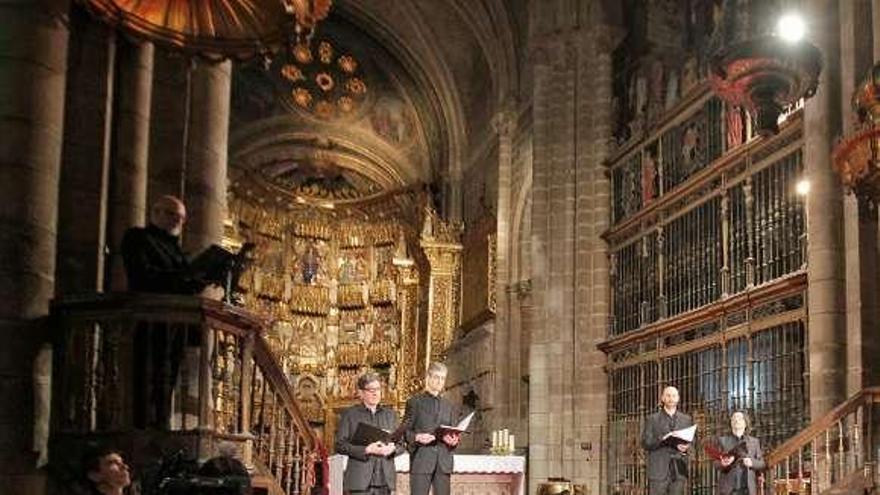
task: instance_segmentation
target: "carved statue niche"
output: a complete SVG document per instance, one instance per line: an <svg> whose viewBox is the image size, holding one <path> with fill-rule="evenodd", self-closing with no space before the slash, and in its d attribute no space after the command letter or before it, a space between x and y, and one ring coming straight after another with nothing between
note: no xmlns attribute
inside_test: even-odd
<svg viewBox="0 0 880 495"><path fill-rule="evenodd" d="M295 350L299 363L306 365L318 365L323 361L324 355L324 348L325 342L315 323L310 320L305 320L299 327L296 335Z"/></svg>
<svg viewBox="0 0 880 495"><path fill-rule="evenodd" d="M657 163L654 150L648 149L644 154L642 161L641 172L641 191L642 207L647 206L655 199L656 195Z"/></svg>
<svg viewBox="0 0 880 495"><path fill-rule="evenodd" d="M319 423L323 421L324 400L320 393L320 387L318 379L311 375L303 375L297 382L295 396L297 402L303 413L310 422Z"/></svg>
<svg viewBox="0 0 880 495"><path fill-rule="evenodd" d="M309 244L306 248L300 259L300 267L303 283L307 284L311 284L316 281L320 264L320 257L314 244Z"/></svg>

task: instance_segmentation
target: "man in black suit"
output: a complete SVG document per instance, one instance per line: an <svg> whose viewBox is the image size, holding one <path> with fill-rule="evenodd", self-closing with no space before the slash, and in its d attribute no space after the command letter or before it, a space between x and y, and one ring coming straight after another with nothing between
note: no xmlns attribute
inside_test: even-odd
<svg viewBox="0 0 880 495"><path fill-rule="evenodd" d="M428 368L425 383L425 390L411 397L407 402L403 422L406 437L410 452L410 482L412 495L427 495L433 486L433 495L450 495L450 477L453 470L453 451L460 442L460 433L446 432L439 438L435 437L441 425L456 425L457 414L452 403L439 396L443 390L447 374L447 367L440 363L431 363Z"/></svg>
<svg viewBox="0 0 880 495"><path fill-rule="evenodd" d="M669 386L664 389L661 397L662 409L646 418L642 430L641 442L643 449L647 451L647 470L650 495L683 495L688 475L687 468L687 454L691 443L675 443L663 438L667 433L692 426L693 422L690 416L678 411L679 393L675 387Z"/></svg>
<svg viewBox="0 0 880 495"><path fill-rule="evenodd" d="M743 411L736 411L730 416L731 434L718 437L718 441L721 452L730 452L730 455L723 455L720 459L715 461L715 466L720 472L718 483L718 492L722 495L755 495L757 491L756 472L762 471L765 466L759 440L745 433L749 425L748 418Z"/></svg>
<svg viewBox="0 0 880 495"><path fill-rule="evenodd" d="M359 377L357 383L358 395L362 403L345 409L342 413L337 426L335 445L337 453L347 455L348 459L344 474L343 489L346 494L371 495L387 495L394 492L396 483L396 474L393 457L403 452L403 448L391 443L375 442L365 446L353 444L351 441L359 423L366 423L388 431L394 431L398 426L398 416L394 410L380 405L382 385L378 375L371 371Z"/></svg>
<svg viewBox="0 0 880 495"><path fill-rule="evenodd" d="M223 297L223 289L216 285L209 285L192 275L188 261L180 246L180 237L186 218L186 210L182 201L174 196L161 196L151 207L148 227L133 227L126 230L121 244L121 248L129 291L189 295L199 294L209 299L219 299ZM187 340L184 331L159 324L140 324L135 332L134 407L134 422L137 427L155 426L165 428L170 427L172 395L178 376L179 367ZM199 345L199 337L190 334L191 345Z"/></svg>

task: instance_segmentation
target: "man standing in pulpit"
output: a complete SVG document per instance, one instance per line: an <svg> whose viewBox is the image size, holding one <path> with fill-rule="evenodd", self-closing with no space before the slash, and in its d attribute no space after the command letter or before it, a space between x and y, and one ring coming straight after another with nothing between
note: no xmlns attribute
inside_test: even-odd
<svg viewBox="0 0 880 495"><path fill-rule="evenodd" d="M396 473L393 459L395 455L403 452L402 447L397 447L394 443L377 441L364 445L355 441L354 437L360 423L364 423L389 432L398 429L398 414L392 409L380 405L382 394L382 382L375 372L367 372L357 379L357 391L361 403L345 409L342 413L337 427L335 445L337 453L347 455L348 459L343 478L343 490L346 495L389 495L396 490Z"/></svg>
<svg viewBox="0 0 880 495"><path fill-rule="evenodd" d="M667 386L663 391L661 397L661 410L647 417L643 423L641 439L642 448L647 451L647 471L650 495L683 495L688 476L688 468L687 463L691 442L679 442L668 437L668 433L694 426L690 416L678 410L679 392L674 386Z"/></svg>
<svg viewBox="0 0 880 495"><path fill-rule="evenodd" d="M410 453L410 486L412 495L427 495L433 486L433 495L450 495L450 479L453 469L453 451L460 442L460 432L440 431L441 425L455 425L457 421L457 411L453 404L440 396L444 388L447 372L446 366L436 362L429 365L425 380L425 390L413 396L407 401L402 424Z"/></svg>

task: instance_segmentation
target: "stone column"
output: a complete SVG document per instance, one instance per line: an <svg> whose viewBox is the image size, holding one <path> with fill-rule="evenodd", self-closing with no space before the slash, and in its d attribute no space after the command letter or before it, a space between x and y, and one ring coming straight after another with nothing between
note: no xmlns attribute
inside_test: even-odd
<svg viewBox="0 0 880 495"><path fill-rule="evenodd" d="M144 226L146 221L147 165L149 141L154 50L152 43L132 44L123 41L120 47L119 81L115 122L114 159L110 175L111 179L108 209L108 238L111 255L111 269L110 290L121 291L127 288L125 274L120 252L121 239L126 229L133 226Z"/></svg>
<svg viewBox="0 0 880 495"><path fill-rule="evenodd" d="M807 3L808 8L807 17L813 20L810 37L823 53L823 67L817 94L807 101L804 113L804 156L806 177L811 181L811 190L806 200L807 229L809 341L810 403L812 418L817 418L846 399L847 351L846 310L846 282L845 278L842 188L830 165L833 138L841 133L840 88L840 30L839 3L827 0L812 0Z"/></svg>
<svg viewBox="0 0 880 495"><path fill-rule="evenodd" d="M608 380L604 367L607 359L596 346L606 339L610 310L610 281L608 244L600 237L610 227L611 185L604 164L609 155L613 124L612 91L612 52L617 40L608 26L599 25L580 32L576 89L577 125L575 163L576 171L575 246L574 265L575 287L575 341L571 352L574 369L572 414L573 420L572 447L567 453L573 481L597 488L596 494L600 493L607 480L602 478L603 441L607 417L607 396Z"/></svg>
<svg viewBox="0 0 880 495"><path fill-rule="evenodd" d="M78 293L102 291L105 276L106 210L108 172L111 164L111 135L116 57L116 36L111 28L93 18L81 9L73 9L70 18L70 35L66 89L64 136L60 181L64 186L59 192L57 252L55 293L57 297Z"/></svg>
<svg viewBox="0 0 880 495"><path fill-rule="evenodd" d="M565 464L566 452L573 442L571 407L573 389L571 352L574 332L574 276L572 263L574 255L574 119L573 100L575 48L569 43L570 33L546 33L533 47L534 74L533 103L534 154L532 202L532 284L531 340L529 348L529 416L528 420L529 468L529 493L534 493L538 483L550 477L571 477L571 466Z"/></svg>
<svg viewBox="0 0 880 495"><path fill-rule="evenodd" d="M40 318L46 317L54 290L59 174L63 132L68 35L68 0L10 0L0 3L0 151L0 193L5 205L0 211L0 327L3 345L0 349L0 389L4 398L0 405L0 486L8 493L45 493L45 482L35 469L33 428L35 411L32 375L33 361L39 347L48 340Z"/></svg>
<svg viewBox="0 0 880 495"><path fill-rule="evenodd" d="M231 62L226 61L218 64L199 63L193 71L187 151L187 161L185 165L185 200L188 218L184 235L185 251L195 253L222 239L227 212L227 163L231 86Z"/></svg>
<svg viewBox="0 0 880 495"><path fill-rule="evenodd" d="M508 428L512 425L511 420L515 414L511 409L510 397L513 393L512 387L518 386L518 361L519 348L513 346L510 322L510 283L509 270L510 266L511 224L513 213L511 206L512 190L512 144L516 126L516 114L512 107L498 113L492 122L498 136L498 169L497 188L495 270L495 295L496 305L493 338L493 375L492 411L488 429ZM520 431L510 431L519 438L525 438Z"/></svg>
<svg viewBox="0 0 880 495"><path fill-rule="evenodd" d="M160 48L155 50L151 102L151 115L162 116L151 120L149 136L147 204L151 204L160 196L168 194L183 197L185 152L188 133L190 81L192 76L190 60Z"/></svg>

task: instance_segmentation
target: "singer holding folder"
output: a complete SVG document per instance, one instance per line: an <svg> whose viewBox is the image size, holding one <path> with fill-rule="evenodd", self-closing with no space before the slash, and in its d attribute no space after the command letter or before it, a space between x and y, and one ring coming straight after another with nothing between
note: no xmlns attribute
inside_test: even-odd
<svg viewBox="0 0 880 495"><path fill-rule="evenodd" d="M661 410L647 417L643 424L641 440L642 448L647 451L647 471L650 495L683 495L688 476L687 461L687 454L693 441L692 417L678 410L679 392L674 386L668 386L663 389L661 397Z"/></svg>
<svg viewBox="0 0 880 495"><path fill-rule="evenodd" d="M362 404L352 406L342 411L337 427L335 443L336 452L349 456L343 479L343 490L345 494L356 495L389 495L396 490L396 474L393 457L404 452L403 446L397 446L391 440L392 432L398 428L398 415L393 409L379 405L383 394L380 377L374 372L367 372L357 379L357 392ZM380 439L375 433L383 431L388 433L387 438Z"/></svg>
<svg viewBox="0 0 880 495"><path fill-rule="evenodd" d="M714 462L715 466L719 470L718 491L721 495L755 495L757 491L757 484L756 473L763 470L765 466L759 440L745 433L750 423L744 411L736 411L730 416L731 434L718 437L718 454Z"/></svg>
<svg viewBox="0 0 880 495"><path fill-rule="evenodd" d="M442 427L446 425L455 425L458 419L455 406L440 395L444 388L447 372L446 366L436 362L429 365L425 381L425 390L413 396L407 401L404 417L402 422L410 452L410 482L412 495L427 495L433 486L433 495L450 495L450 477L453 470L453 451L460 442L461 430Z"/></svg>

